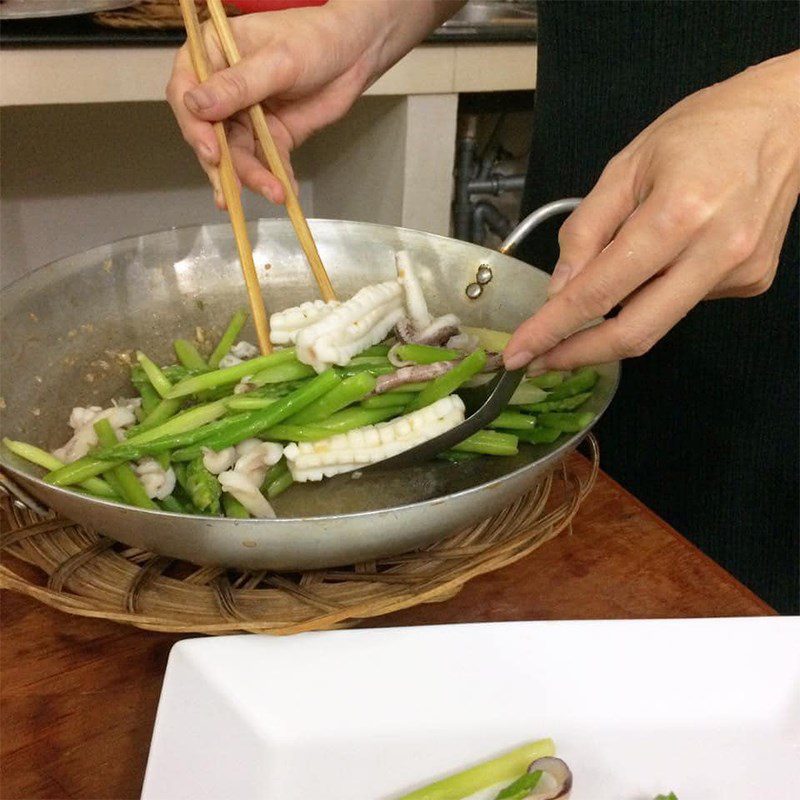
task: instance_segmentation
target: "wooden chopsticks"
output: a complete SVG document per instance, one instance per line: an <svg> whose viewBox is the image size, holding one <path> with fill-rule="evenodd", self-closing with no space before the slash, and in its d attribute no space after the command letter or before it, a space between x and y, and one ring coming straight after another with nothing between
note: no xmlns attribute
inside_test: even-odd
<svg viewBox="0 0 800 800"><path fill-rule="evenodd" d="M254 131L264 153L269 168L284 188L286 209L298 239L305 254L324 300L329 301L337 299L331 283L323 264L300 203L269 129L264 110L259 103L248 108ZM232 34L224 8L221 0L207 0L208 9L227 61L231 65L238 63L241 59L238 47Z"/></svg>
<svg viewBox="0 0 800 800"><path fill-rule="evenodd" d="M270 354L271 348L268 320L255 267L237 180L234 169L223 123L218 121L214 126L221 154L219 169L221 185L233 229L259 345L262 354ZM194 0L179 0L187 34L187 38L193 65L199 81L206 81L210 74L210 69Z"/></svg>

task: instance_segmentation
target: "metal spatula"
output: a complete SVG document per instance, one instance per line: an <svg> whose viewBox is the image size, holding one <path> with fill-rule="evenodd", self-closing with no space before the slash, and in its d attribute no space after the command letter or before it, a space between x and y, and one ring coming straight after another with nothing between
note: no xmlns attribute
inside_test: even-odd
<svg viewBox="0 0 800 800"><path fill-rule="evenodd" d="M485 427L495 419L506 406L522 380L525 372L524 368L512 371L501 370L491 381L480 387L471 391L465 400L469 414L463 422L446 432L390 458L359 469L360 472L373 469L389 470L416 465L428 461L438 454L452 448Z"/></svg>

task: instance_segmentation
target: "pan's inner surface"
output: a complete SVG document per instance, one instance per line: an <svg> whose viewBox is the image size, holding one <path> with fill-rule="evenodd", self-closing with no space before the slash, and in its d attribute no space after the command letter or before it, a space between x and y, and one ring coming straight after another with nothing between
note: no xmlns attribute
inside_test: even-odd
<svg viewBox="0 0 800 800"><path fill-rule="evenodd" d="M214 225L168 231L120 241L47 265L2 291L2 359L0 363L1 421L3 435L53 449L70 437L67 420L73 405L107 405L110 398L130 395L128 376L131 352L138 347L162 363L174 362L171 341L196 335L214 342L233 311L247 302L229 225ZM507 256L470 244L419 232L363 223L313 220L312 227L324 262L340 297L346 298L366 284L395 277L394 254L398 249L410 249L433 313L457 313L465 324L511 330L545 300L547 275ZM486 458L457 465L439 462L390 475L366 473L360 480L295 486L276 501L278 515L294 517L337 515L387 508L448 495L499 478L552 453L557 445L524 446L514 458ZM270 313L319 296L288 220L262 220L249 226L266 304ZM602 378L588 408L602 412L614 391L618 372L616 365L602 369ZM468 300L464 291L481 263L490 265L495 276L478 300ZM30 475L42 474L2 449L2 462ZM253 328L247 327L242 336L255 342Z"/></svg>

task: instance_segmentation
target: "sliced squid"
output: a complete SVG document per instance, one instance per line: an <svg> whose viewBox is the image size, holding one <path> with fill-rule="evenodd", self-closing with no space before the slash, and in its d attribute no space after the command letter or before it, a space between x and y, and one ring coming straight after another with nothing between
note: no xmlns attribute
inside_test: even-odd
<svg viewBox="0 0 800 800"><path fill-rule="evenodd" d="M352 358L365 349L383 340L404 314L401 289L396 280L364 287L348 300L338 305L320 319L302 329L296 337L296 352L298 360L313 367L318 373L334 365L345 366Z"/></svg>
<svg viewBox="0 0 800 800"><path fill-rule="evenodd" d="M135 464L133 468L149 498L163 500L173 492L176 484L176 477L172 468L165 469L153 458L145 457Z"/></svg>
<svg viewBox="0 0 800 800"><path fill-rule="evenodd" d="M403 289L406 320L398 324L397 333L401 340L420 344L439 345L459 332L460 324L459 318L451 313L435 319L429 311L423 291L412 265L410 254L406 251L399 251L395 257L398 282Z"/></svg>
<svg viewBox="0 0 800 800"><path fill-rule="evenodd" d="M446 432L464 420L465 408L462 400L456 395L451 395L426 407L389 421L356 429L324 439L312 442L290 443L284 450L292 477L298 482L315 481L340 473L352 471L386 459Z"/></svg>
<svg viewBox="0 0 800 800"><path fill-rule="evenodd" d="M76 407L72 410L69 421L70 427L74 430L74 434L68 442L61 447L53 451L54 456L65 463L70 463L88 454L91 449L97 445L98 440L94 427L94 423L101 419L107 419L120 442L124 437L124 430L136 423L135 409L141 404L141 399L134 400L122 400L111 407L103 410L100 406L82 407Z"/></svg>
<svg viewBox="0 0 800 800"><path fill-rule="evenodd" d="M294 344L300 331L326 316L335 308L340 305L338 301L325 301L318 299L313 301L304 302L299 306L286 309L272 314L270 318L270 339L273 344Z"/></svg>
<svg viewBox="0 0 800 800"><path fill-rule="evenodd" d="M235 497L247 510L252 516L262 518L275 518L275 512L260 490L269 467L275 464L281 459L283 452L283 445L256 439L246 439L234 448L226 448L234 453L228 454L226 460L233 460L233 466L218 474L218 479L223 489ZM207 456L203 455L205 465ZM220 450L220 455L225 452ZM207 468L212 471L206 463Z"/></svg>

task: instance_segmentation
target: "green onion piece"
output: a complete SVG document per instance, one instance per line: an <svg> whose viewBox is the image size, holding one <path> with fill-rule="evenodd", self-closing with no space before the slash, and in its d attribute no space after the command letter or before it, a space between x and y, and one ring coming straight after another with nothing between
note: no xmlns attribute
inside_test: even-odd
<svg viewBox="0 0 800 800"><path fill-rule="evenodd" d="M233 315L220 340L208 360L208 367L212 369L216 369L221 359L226 355L233 345L243 326L247 318L247 313L243 310L239 310Z"/></svg>

